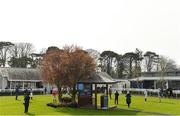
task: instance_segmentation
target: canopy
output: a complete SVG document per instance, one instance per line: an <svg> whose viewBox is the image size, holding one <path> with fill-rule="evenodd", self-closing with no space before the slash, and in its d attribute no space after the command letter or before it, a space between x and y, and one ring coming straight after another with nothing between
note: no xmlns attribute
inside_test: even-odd
<svg viewBox="0 0 180 116"><path fill-rule="evenodd" d="M89 78L89 79L82 81L77 82L80 83L82 83L80 82L85 83L100 84L113 84L117 82L116 80L115 80L105 72L95 72L97 73L93 73Z"/></svg>

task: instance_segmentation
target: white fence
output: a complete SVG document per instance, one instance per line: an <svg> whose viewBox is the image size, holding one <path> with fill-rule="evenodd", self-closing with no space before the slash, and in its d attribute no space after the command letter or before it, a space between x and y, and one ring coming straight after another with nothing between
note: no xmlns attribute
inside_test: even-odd
<svg viewBox="0 0 180 116"><path fill-rule="evenodd" d="M15 89L0 89L0 92L15 92ZM35 88L37 89L32 89L32 91L44 91L44 88ZM25 89L19 89L20 93L22 91L25 91Z"/></svg>
<svg viewBox="0 0 180 116"><path fill-rule="evenodd" d="M120 93L123 91L127 91L138 92L142 92L142 93L146 90L147 90L150 95L153 93L158 95L158 93L159 89L143 89L133 88L125 88L127 89L123 88L112 88L112 90L113 92L118 91ZM178 95L180 95L180 90L173 90L173 93L177 99Z"/></svg>

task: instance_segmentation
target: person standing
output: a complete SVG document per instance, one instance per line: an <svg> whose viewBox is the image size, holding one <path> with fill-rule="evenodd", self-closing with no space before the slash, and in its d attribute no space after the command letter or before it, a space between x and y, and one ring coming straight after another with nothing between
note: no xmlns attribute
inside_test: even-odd
<svg viewBox="0 0 180 116"><path fill-rule="evenodd" d="M109 94L111 100L112 90L111 85L109 89Z"/></svg>
<svg viewBox="0 0 180 116"><path fill-rule="evenodd" d="M26 91L25 93L24 102L24 106L25 108L24 113L27 113L28 112L29 104L30 96L29 98L30 94L30 93Z"/></svg>
<svg viewBox="0 0 180 116"><path fill-rule="evenodd" d="M159 103L160 101L161 103L161 89L159 87L158 92Z"/></svg>
<svg viewBox="0 0 180 116"><path fill-rule="evenodd" d="M15 94L16 98L14 99L18 100L19 91L19 87L17 85L16 87Z"/></svg>
<svg viewBox="0 0 180 116"><path fill-rule="evenodd" d="M56 104L57 102L56 96L57 94L57 90L58 92L57 88L54 87L52 90L53 100L53 104Z"/></svg>
<svg viewBox="0 0 180 116"><path fill-rule="evenodd" d="M118 100L119 94L117 90L116 89L115 96L115 104L118 104Z"/></svg>
<svg viewBox="0 0 180 116"><path fill-rule="evenodd" d="M145 100L146 103L147 99L148 93L146 89L144 92Z"/></svg>
<svg viewBox="0 0 180 116"><path fill-rule="evenodd" d="M131 95L129 91L128 91L126 95L126 102L128 105L128 109L130 107L131 101Z"/></svg>
<svg viewBox="0 0 180 116"><path fill-rule="evenodd" d="M30 91L30 95L31 101L33 96L33 91L31 87Z"/></svg>
<svg viewBox="0 0 180 116"><path fill-rule="evenodd" d="M169 88L169 97L173 97L173 89L171 88Z"/></svg>
<svg viewBox="0 0 180 116"><path fill-rule="evenodd" d="M44 89L44 93L46 94L47 90L46 86Z"/></svg>

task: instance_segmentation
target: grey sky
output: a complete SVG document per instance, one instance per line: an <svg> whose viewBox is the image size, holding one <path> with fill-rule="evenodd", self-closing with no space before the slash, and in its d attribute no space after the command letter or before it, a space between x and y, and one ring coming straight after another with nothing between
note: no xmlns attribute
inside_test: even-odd
<svg viewBox="0 0 180 116"><path fill-rule="evenodd" d="M68 44L76 44L86 49L91 48L101 51L106 50L112 50L122 54L129 51L133 51L138 48L144 51L150 50L170 57L177 61L180 65L180 52L179 54L180 46L180 0L109 0L61 0L32 0L28 1L24 0L2 0L0 3L0 41L25 42L29 42L33 43L38 51L42 48L45 48L52 45L61 46Z"/></svg>

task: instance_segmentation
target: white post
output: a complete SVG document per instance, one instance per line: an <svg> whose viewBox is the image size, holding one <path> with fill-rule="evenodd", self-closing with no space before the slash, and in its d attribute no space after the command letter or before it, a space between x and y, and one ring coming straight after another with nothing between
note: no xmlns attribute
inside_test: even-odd
<svg viewBox="0 0 180 116"><path fill-rule="evenodd" d="M35 90L36 88L36 81L35 83Z"/></svg>
<svg viewBox="0 0 180 116"><path fill-rule="evenodd" d="M5 85L4 84L4 80L5 80L3 76L2 79L2 89L6 88L4 87Z"/></svg>
<svg viewBox="0 0 180 116"><path fill-rule="evenodd" d="M166 89L170 88L169 87L168 80L166 83Z"/></svg>
<svg viewBox="0 0 180 116"><path fill-rule="evenodd" d="M24 82L23 80L23 85L22 89L24 90Z"/></svg>
<svg viewBox="0 0 180 116"><path fill-rule="evenodd" d="M10 82L10 90L11 88L11 80Z"/></svg>
<svg viewBox="0 0 180 116"><path fill-rule="evenodd" d="M36 89L36 82L34 82L34 89Z"/></svg>
<svg viewBox="0 0 180 116"><path fill-rule="evenodd" d="M11 84L11 80L10 82L10 90L12 96Z"/></svg>
<svg viewBox="0 0 180 116"><path fill-rule="evenodd" d="M14 83L14 88L16 88L17 84L16 80Z"/></svg>
<svg viewBox="0 0 180 116"><path fill-rule="evenodd" d="M154 81L154 89L156 89L156 81Z"/></svg>

